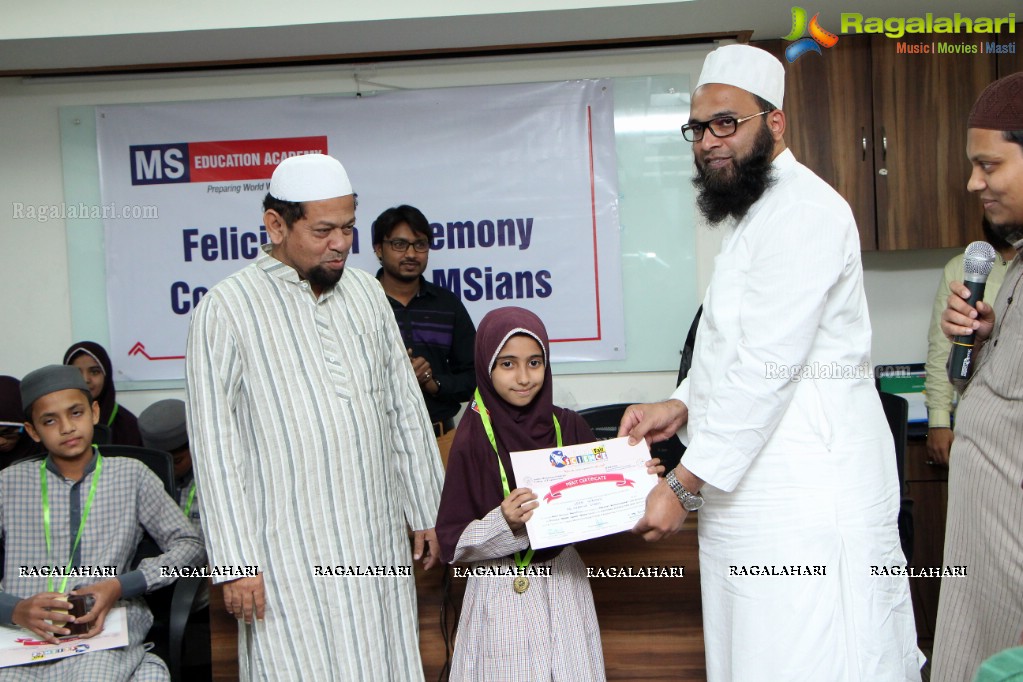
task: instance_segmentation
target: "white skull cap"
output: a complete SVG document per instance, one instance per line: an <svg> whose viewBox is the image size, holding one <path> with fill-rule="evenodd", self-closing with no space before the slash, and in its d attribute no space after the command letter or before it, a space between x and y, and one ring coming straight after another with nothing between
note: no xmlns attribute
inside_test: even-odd
<svg viewBox="0 0 1023 682"><path fill-rule="evenodd" d="M741 44L721 46L708 54L696 87L709 83L724 84L740 88L762 98L778 109L782 109L784 93L785 71L781 62L771 54L759 48Z"/></svg>
<svg viewBox="0 0 1023 682"><path fill-rule="evenodd" d="M269 190L270 195L282 201L297 202L319 201L353 194L352 186L346 171L340 162L332 156L321 154L305 154L288 158L281 162L273 172Z"/></svg>

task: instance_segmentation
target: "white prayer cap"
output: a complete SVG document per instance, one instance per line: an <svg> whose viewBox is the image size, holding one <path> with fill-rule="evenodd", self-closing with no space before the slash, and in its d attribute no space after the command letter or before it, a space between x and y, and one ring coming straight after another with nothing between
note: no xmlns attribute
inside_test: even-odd
<svg viewBox="0 0 1023 682"><path fill-rule="evenodd" d="M734 44L720 47L711 52L706 59L696 88L708 83L715 83L728 85L740 88L760 97L781 110L783 102L785 73L784 67L779 60L769 53L759 48L741 44Z"/></svg>
<svg viewBox="0 0 1023 682"><path fill-rule="evenodd" d="M304 154L285 159L277 166L272 175L269 191L270 195L282 201L296 202L319 201L353 194L353 189L345 169L339 161L333 157L321 154Z"/></svg>

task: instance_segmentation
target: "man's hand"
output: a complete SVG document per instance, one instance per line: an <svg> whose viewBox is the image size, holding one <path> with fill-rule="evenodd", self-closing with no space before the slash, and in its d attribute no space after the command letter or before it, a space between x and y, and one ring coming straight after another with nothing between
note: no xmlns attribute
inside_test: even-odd
<svg viewBox="0 0 1023 682"><path fill-rule="evenodd" d="M407 351L418 382L423 391L432 395L436 394L439 390L439 386L434 380L430 363L423 357L413 355L413 351L410 347Z"/></svg>
<svg viewBox="0 0 1023 682"><path fill-rule="evenodd" d="M954 437L952 429L947 427L934 427L928 429L926 444L928 454L932 463L947 467L949 463L949 456L950 450Z"/></svg>
<svg viewBox="0 0 1023 682"><path fill-rule="evenodd" d="M651 491L647 497L645 513L632 530L633 533L642 535L648 542L656 541L680 531L687 515L678 498L662 478Z"/></svg>
<svg viewBox="0 0 1023 682"><path fill-rule="evenodd" d="M414 531L413 559L417 561L422 557L423 568L428 571L440 562L439 544L436 533L435 528L430 528L422 531ZM424 543L426 551L424 555Z"/></svg>
<svg viewBox="0 0 1023 682"><path fill-rule="evenodd" d="M645 438L648 444L666 440L676 433L688 421L688 407L676 398L659 403L630 405L625 411L618 432L619 437L628 435L630 445L635 445Z"/></svg>
<svg viewBox="0 0 1023 682"><path fill-rule="evenodd" d="M29 630L42 639L54 644L58 643L57 636L69 634L69 630L64 627L65 623L71 622L75 619L66 612L70 605L64 594L53 592L44 592L22 600L15 606L12 616L12 623Z"/></svg>
<svg viewBox="0 0 1023 682"><path fill-rule="evenodd" d="M662 464L660 458L655 457L645 462L647 473L659 476L665 475L665 465Z"/></svg>
<svg viewBox="0 0 1023 682"><path fill-rule="evenodd" d="M265 593L264 580L261 572L255 576L241 578L223 583L223 594L225 606L228 613L239 619L243 619L248 624L253 623L253 617L258 620L263 620L265 612Z"/></svg>
<svg viewBox="0 0 1023 682"><path fill-rule="evenodd" d="M85 615L77 619L75 623L82 624L92 623L87 634L80 636L84 639L94 637L102 632L107 614L121 596L122 592L121 582L117 579L113 578L82 587L70 593L74 595L92 595L95 601L91 610Z"/></svg>
<svg viewBox="0 0 1023 682"><path fill-rule="evenodd" d="M955 336L965 336L973 334L975 343L981 343L988 338L994 325L995 317L994 310L986 303L978 300L976 308L970 307L967 302L970 295L969 289L960 282L952 282L946 308L941 314L941 328L946 337L950 340Z"/></svg>
<svg viewBox="0 0 1023 682"><path fill-rule="evenodd" d="M502 513L510 529L514 532L522 529L532 515L534 509L539 506L536 495L528 488L516 488L510 492L500 505Z"/></svg>

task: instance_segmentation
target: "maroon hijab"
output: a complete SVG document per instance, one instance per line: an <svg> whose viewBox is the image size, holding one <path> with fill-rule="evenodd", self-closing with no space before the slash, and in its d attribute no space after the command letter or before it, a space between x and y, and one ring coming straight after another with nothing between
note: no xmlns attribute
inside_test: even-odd
<svg viewBox="0 0 1023 682"><path fill-rule="evenodd" d="M74 344L66 351L62 365L71 365L75 359L84 354L89 355L100 364L104 373L104 387L96 400L100 405L100 423L108 426L111 431L111 444L117 444L142 446L141 434L138 429L136 416L116 402L116 393L111 360L105 348L96 342L82 341Z"/></svg>
<svg viewBox="0 0 1023 682"><path fill-rule="evenodd" d="M492 311L485 316L478 327L475 348L475 369L479 394L490 416L498 450L496 454L488 438L475 403L471 403L459 424L449 457L436 528L443 560L450 564L460 536L471 522L482 518L501 504L504 498L498 462L499 455L509 481L509 491L517 488L508 452L554 447L557 443L553 417L557 417L561 428L563 445L592 442L595 438L585 421L576 413L554 406L548 335L542 321L527 309L508 307ZM491 377L494 362L508 339L517 334L529 335L541 345L545 359L544 385L531 403L523 407L516 407L503 400L495 390ZM561 546L535 552L533 562L547 561L561 552Z"/></svg>

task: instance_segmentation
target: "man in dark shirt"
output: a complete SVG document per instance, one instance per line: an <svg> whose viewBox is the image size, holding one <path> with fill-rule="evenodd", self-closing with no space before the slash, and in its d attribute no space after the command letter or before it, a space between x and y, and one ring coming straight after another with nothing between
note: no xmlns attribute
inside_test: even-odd
<svg viewBox="0 0 1023 682"><path fill-rule="evenodd" d="M385 210L373 223L372 236L374 250L382 266L377 275L392 306L437 436L442 458L446 464L447 453L454 436L454 418L460 409L460 403L468 401L475 386L474 361L475 327L464 306L456 295L427 281L423 275L428 263L432 232L428 221L421 211L411 206L403 205Z"/></svg>

